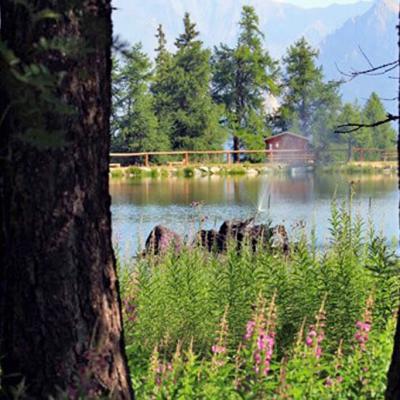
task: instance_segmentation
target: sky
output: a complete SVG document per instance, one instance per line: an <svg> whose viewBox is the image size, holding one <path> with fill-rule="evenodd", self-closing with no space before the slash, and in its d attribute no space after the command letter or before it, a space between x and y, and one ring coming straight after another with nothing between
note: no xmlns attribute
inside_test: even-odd
<svg viewBox="0 0 400 400"><path fill-rule="evenodd" d="M359 0L278 0L278 1L286 3L290 3L298 6L307 8L316 7L322 7L327 6L334 3L339 4L345 4L354 3L358 1ZM370 1L372 0L368 0L366 1Z"/></svg>

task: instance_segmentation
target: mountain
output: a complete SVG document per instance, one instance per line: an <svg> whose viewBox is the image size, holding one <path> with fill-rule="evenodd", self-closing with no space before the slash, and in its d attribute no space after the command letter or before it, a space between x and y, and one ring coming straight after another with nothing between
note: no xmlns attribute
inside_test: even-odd
<svg viewBox="0 0 400 400"><path fill-rule="evenodd" d="M326 37L320 45L320 61L324 67L325 75L331 79L340 79L344 77L339 70L344 72L359 71L371 68L370 62L374 67L396 60L398 56L397 36L396 27L398 20L399 5L397 0L378 0L363 14L349 19L343 26ZM342 90L344 100L352 100L357 97L363 103L372 91L376 91L382 98L389 99L397 96L397 81L387 77L398 75L398 69L385 76L360 76L343 85ZM395 103L387 101L386 105L388 109L394 110Z"/></svg>
<svg viewBox="0 0 400 400"><path fill-rule="evenodd" d="M397 0L389 0L361 1L357 3L342 5L335 4L325 7L307 9L271 0L152 0L145 2L141 0L114 0L113 4L115 8L113 17L115 33L130 43L141 41L146 52L152 56L156 45L155 33L158 23L163 24L169 43L170 50L174 48L173 42L183 28L182 19L185 11L190 12L193 19L197 24L204 44L210 48L221 43L234 44L237 36L241 9L244 4L254 5L260 18L260 26L265 35L265 45L274 57L281 57L288 46L301 36L305 36L312 45L320 49L320 62L324 68L327 79L343 79L340 71L362 70L369 67L367 60L359 49L359 46L374 66L394 60L397 56L397 37L396 30L398 7ZM343 98L347 100L359 99L362 104L372 91L377 91L382 98L392 98L396 96L396 81L385 77L361 76L342 86ZM387 108L393 112L395 103L386 102Z"/></svg>
<svg viewBox="0 0 400 400"><path fill-rule="evenodd" d="M341 26L349 18L362 14L370 7L371 3L367 1L344 5L334 4L328 7L304 9L293 5L267 0L153 0L145 2L141 0L115 0L113 4L115 8L113 19L115 33L132 43L142 41L145 52L153 56L153 50L156 46L155 32L158 24L163 24L171 50L174 41L183 28L182 20L184 12L188 11L197 25L206 46L211 47L222 42L233 45L237 36L239 20L242 6L246 4L253 5L258 13L262 30L266 36L266 46L275 57L281 56L289 45L303 35L314 45L318 45L321 40Z"/></svg>

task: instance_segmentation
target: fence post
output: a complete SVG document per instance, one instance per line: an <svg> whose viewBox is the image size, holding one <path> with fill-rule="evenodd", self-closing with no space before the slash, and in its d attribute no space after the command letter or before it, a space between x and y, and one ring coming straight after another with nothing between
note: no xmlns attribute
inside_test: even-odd
<svg viewBox="0 0 400 400"><path fill-rule="evenodd" d="M189 153L186 152L184 156L184 160L185 166L188 166L189 164Z"/></svg>
<svg viewBox="0 0 400 400"><path fill-rule="evenodd" d="M145 167L149 167L149 156L146 152L145 157Z"/></svg>
<svg viewBox="0 0 400 400"><path fill-rule="evenodd" d="M231 165L232 164L232 160L231 153L229 152L227 152L227 161L228 165Z"/></svg>

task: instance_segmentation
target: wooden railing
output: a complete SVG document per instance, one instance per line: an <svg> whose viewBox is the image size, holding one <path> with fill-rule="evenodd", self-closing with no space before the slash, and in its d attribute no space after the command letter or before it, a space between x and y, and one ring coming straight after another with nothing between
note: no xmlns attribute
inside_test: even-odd
<svg viewBox="0 0 400 400"><path fill-rule="evenodd" d="M188 166L192 163L200 164L210 162L210 157L219 156L219 163L233 164L234 155L238 155L236 163L241 163L241 155L263 155L265 162L275 163L292 164L296 163L303 164L310 164L316 161L316 154L310 151L298 150L279 150L263 149L261 150L220 150L198 151L168 151L148 152L114 153L109 154L113 160L124 160L123 164L127 165L132 164L137 164L146 166L150 166L152 157L157 157L157 163L171 165L181 165ZM386 150L374 148L353 148L352 153L354 161L393 161L397 160L397 152L394 150ZM318 153L319 156L323 161L330 158L335 159L335 153L344 163L348 158L348 151L345 149L331 149L331 150ZM201 156L205 156L209 159L205 161ZM118 165L121 163L114 163L111 165Z"/></svg>
<svg viewBox="0 0 400 400"><path fill-rule="evenodd" d="M191 160L191 156L216 156L214 155L224 156L226 164L232 164L234 155L238 155L236 163L241 163L240 156L243 155L263 155L266 157L266 161L288 163L295 162L310 163L314 162L314 153L302 150L264 150L221 150L199 151L168 151L150 152L118 153L111 153L110 155L112 159L119 158L129 158L135 161L139 160L141 164L147 167L150 166L150 157L153 156L165 157L170 156L180 156L182 157L181 161L175 162L167 162L167 164L182 164L186 166L190 165Z"/></svg>
<svg viewBox="0 0 400 400"><path fill-rule="evenodd" d="M359 161L365 161L371 159L375 159L379 161L397 161L397 150L389 150L373 148L353 148L353 158Z"/></svg>

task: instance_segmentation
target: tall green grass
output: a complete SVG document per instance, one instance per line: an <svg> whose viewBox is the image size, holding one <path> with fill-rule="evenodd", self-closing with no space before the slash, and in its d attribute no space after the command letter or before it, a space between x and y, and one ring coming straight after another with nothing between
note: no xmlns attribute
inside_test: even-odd
<svg viewBox="0 0 400 400"><path fill-rule="evenodd" d="M199 248L185 248L178 254L171 252L161 257L150 257L122 267L122 286L127 349L131 369L140 398L175 398L172 391L182 390L190 398L333 398L323 394L326 378L331 375L339 346L347 361L349 385L354 391L354 372L348 363L360 363L377 353L381 358L373 361L382 367L382 372L373 384L382 389L386 365L390 356L392 317L399 299L399 263L391 247L359 218L353 216L345 204L339 206L334 203L332 207L330 239L321 249L303 233L298 233L289 255L267 252L260 249L254 253L247 245L239 253L233 246L223 255L210 254ZM274 326L274 355L267 381L271 381L271 390L264 380L260 389L265 395L252 395L252 386L235 387L235 370L238 357L253 359L249 354L243 356L237 349L242 346L247 324L252 320L260 298L267 304L274 303L276 307ZM315 321L323 301L324 307L324 358L316 360L301 352L297 354L295 350L300 332ZM354 348L355 322L362 321L368 298L374 298L370 316L374 322L370 353L356 355ZM179 376L164 385L157 377L149 384L149 375L154 374L154 363L173 363L179 348ZM214 372L212 350L221 334L221 320L225 320L223 371ZM310 379L309 386L318 385L315 390L307 385L297 393L293 387L283 396L277 394L282 390L280 377L283 373L298 386L305 379ZM334 398L383 398L381 393L378 397L348 397L344 394ZM203 379L218 380L206 388ZM224 397L220 394L205 394L224 389ZM241 393L241 397L228 397L228 393ZM178 390L176 378L180 381ZM383 355L382 346L386 349Z"/></svg>

